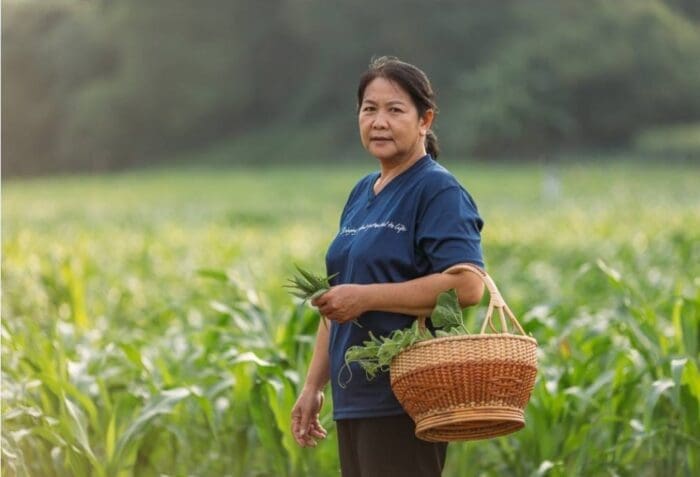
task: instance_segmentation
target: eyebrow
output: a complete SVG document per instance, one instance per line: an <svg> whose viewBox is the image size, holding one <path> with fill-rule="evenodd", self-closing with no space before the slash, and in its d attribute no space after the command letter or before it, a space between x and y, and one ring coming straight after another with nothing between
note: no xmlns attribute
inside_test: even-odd
<svg viewBox="0 0 700 477"><path fill-rule="evenodd" d="M401 100L391 100L386 102L387 105L392 105L396 104L405 105L405 104L406 103ZM377 104L377 102L373 100L369 99L364 99L362 103L367 103L375 105Z"/></svg>

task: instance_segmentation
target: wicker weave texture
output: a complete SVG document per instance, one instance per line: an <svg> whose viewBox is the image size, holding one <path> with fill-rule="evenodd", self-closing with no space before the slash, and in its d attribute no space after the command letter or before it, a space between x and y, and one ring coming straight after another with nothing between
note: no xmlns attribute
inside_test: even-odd
<svg viewBox="0 0 700 477"><path fill-rule="evenodd" d="M476 408L474 409L458 409L428 416L420 420L415 432L416 436L426 441L439 442L444 442L460 440L473 440L491 438L508 434L523 428L525 424L523 411L519 409L510 410L503 408ZM487 420L484 419L485 415L491 417Z"/></svg>
<svg viewBox="0 0 700 477"><path fill-rule="evenodd" d="M415 422L417 437L430 441L448 441L482 439L505 435L524 427L524 411L534 387L537 370L537 341L528 336L505 302L492 279L484 270L469 264L458 264L443 272L449 274L474 273L482 279L490 294L489 306L479 335L463 335L433 339L420 342L402 352L393 359L390 368L391 386L398 400ZM494 311L499 312L500 332L493 323ZM419 317L418 326L425 329L425 317ZM509 322L520 335L507 332ZM494 334L486 333L488 327Z"/></svg>
<svg viewBox="0 0 700 477"><path fill-rule="evenodd" d="M523 363L536 368L537 364L536 355L536 341L532 338L524 336L503 333L499 334L465 335L433 339L418 343L395 357L391 365L392 381L401 377L407 373L412 373L421 369L453 363L510 360Z"/></svg>
<svg viewBox="0 0 700 477"><path fill-rule="evenodd" d="M476 439L499 436L516 431L524 426L524 409L528 402L534 385L537 370L536 341L528 337L506 334L447 337L423 342L401 353L393 360L390 371L393 391L404 408L416 423L416 434L422 439L440 441Z"/></svg>

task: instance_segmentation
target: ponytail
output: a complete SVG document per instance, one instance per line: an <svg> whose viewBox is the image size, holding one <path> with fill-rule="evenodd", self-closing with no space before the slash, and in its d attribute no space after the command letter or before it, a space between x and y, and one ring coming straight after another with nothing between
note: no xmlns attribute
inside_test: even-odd
<svg viewBox="0 0 700 477"><path fill-rule="evenodd" d="M439 155L440 151L437 135L430 129L427 132L425 139L425 145L427 153L431 155L431 156L436 161Z"/></svg>

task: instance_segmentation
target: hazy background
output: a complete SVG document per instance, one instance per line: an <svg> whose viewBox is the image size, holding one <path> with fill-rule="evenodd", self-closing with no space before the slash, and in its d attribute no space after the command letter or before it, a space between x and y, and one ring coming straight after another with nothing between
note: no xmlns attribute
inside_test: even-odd
<svg viewBox="0 0 700 477"><path fill-rule="evenodd" d="M688 0L400 1L245 0L227 1L119 0L2 0L2 155L4 176L114 170L143 165L178 163L227 164L343 160L361 153L356 131L355 98L357 79L373 56L391 54L421 66L433 81L441 109L436 126L446 158L504 158L519 160L616 154L656 161L672 157L697 160L700 151L700 1Z"/></svg>
<svg viewBox="0 0 700 477"><path fill-rule="evenodd" d="M314 451L297 447L290 434L290 411L304 383L320 318L316 311L293 299L284 286L298 264L319 274L351 187L379 163L359 145L356 120L356 82L374 55L396 55L423 68L433 80L441 110L436 123L445 165L473 196L486 223L481 236L488 269L527 333L539 340L539 377L526 412L527 427L514 435L482 442L451 444L444 477L688 476L700 474L700 139L700 0L345 1L2 0L2 198L0 474L11 477L312 476L339 475L330 393L320 417L331 433ZM468 329L479 330L487 299L466 312Z"/></svg>

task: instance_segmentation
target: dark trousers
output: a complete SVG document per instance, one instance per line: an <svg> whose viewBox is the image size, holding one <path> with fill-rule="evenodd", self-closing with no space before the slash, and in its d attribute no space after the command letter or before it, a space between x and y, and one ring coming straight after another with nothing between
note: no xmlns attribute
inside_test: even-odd
<svg viewBox="0 0 700 477"><path fill-rule="evenodd" d="M336 422L342 477L441 477L446 457L447 443L431 443L415 438L415 426L409 415L403 415L386 417L340 420Z"/></svg>

